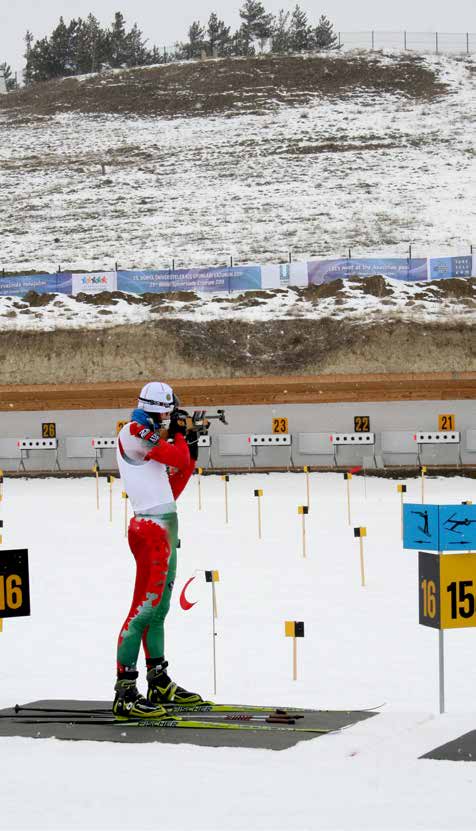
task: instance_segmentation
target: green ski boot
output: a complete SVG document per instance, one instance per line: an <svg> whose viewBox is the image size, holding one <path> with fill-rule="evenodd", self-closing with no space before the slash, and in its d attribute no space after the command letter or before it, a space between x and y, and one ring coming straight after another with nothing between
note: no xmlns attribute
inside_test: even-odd
<svg viewBox="0 0 476 831"><path fill-rule="evenodd" d="M179 686L171 680L166 671L169 662L159 658L160 662L148 668L147 676L148 686L147 700L150 705L158 706L162 704L185 705L192 706L204 703L202 698L199 694L190 692Z"/></svg>
<svg viewBox="0 0 476 831"><path fill-rule="evenodd" d="M119 678L115 685L115 695L112 710L116 720L125 721L132 719L145 719L149 720L158 719L163 720L164 718L171 719L171 716L161 704L153 704L138 692L135 679L127 678Z"/></svg>

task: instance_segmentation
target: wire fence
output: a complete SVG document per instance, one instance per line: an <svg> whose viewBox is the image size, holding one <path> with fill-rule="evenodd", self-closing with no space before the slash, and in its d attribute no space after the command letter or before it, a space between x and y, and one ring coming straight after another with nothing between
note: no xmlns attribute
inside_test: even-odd
<svg viewBox="0 0 476 831"><path fill-rule="evenodd" d="M361 49L373 51L382 50L392 50L405 52L466 55L476 53L476 33L417 32L403 31L388 31L368 30L370 31L336 32L337 41L336 46L342 51ZM163 62L170 62L190 59L197 60L216 56L208 54L208 48L204 48L200 54L187 54L187 45L177 43L173 45L159 47L158 51ZM261 45L256 44L257 53L272 53L272 39Z"/></svg>
<svg viewBox="0 0 476 831"><path fill-rule="evenodd" d="M407 31L366 31L362 32L337 32L339 48L345 50L358 48L372 50L392 50L422 52L428 52L436 54L470 54L476 52L476 33L411 32Z"/></svg>

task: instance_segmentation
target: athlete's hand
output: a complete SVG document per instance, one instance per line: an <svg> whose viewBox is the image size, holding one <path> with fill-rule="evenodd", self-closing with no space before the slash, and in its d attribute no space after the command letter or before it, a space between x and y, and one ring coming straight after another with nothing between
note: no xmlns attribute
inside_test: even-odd
<svg viewBox="0 0 476 831"><path fill-rule="evenodd" d="M172 412L170 419L170 424L168 430L168 437L173 439L177 433L181 433L185 437L187 430L187 423L188 413L183 410L177 409Z"/></svg>
<svg viewBox="0 0 476 831"><path fill-rule="evenodd" d="M188 430L186 435L186 439L189 449L190 454L190 458L195 461L198 459L198 453L199 449L198 444L198 432L194 430Z"/></svg>

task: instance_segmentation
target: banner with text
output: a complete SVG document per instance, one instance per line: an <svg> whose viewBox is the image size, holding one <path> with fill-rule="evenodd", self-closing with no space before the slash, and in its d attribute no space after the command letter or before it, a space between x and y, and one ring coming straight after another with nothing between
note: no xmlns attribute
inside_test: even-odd
<svg viewBox="0 0 476 831"><path fill-rule="evenodd" d="M470 254L466 256L430 258L429 263L429 279L445 279L453 277L472 277L473 258Z"/></svg>
<svg viewBox="0 0 476 831"><path fill-rule="evenodd" d="M146 293L184 291L213 292L257 289L261 288L261 266L238 266L232 267L166 270L118 271L117 276L117 286L120 291L142 294Z"/></svg>
<svg viewBox="0 0 476 831"><path fill-rule="evenodd" d="M318 284L326 283L339 278L345 279L353 276L366 277L374 275L382 275L394 279L410 281L427 281L427 258L416 259L398 258L373 258L363 259L341 258L343 259L319 260L308 260L308 277L309 283Z"/></svg>
<svg viewBox="0 0 476 831"><path fill-rule="evenodd" d="M8 276L0 279L0 296L22 296L26 294L30 291L34 291L38 294L49 293L62 293L71 294L71 273L66 272L58 274L49 274Z"/></svg>

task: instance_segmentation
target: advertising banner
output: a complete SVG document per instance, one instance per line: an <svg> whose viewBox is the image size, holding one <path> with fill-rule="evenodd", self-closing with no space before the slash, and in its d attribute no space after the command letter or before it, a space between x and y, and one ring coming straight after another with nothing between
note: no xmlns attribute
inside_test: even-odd
<svg viewBox="0 0 476 831"><path fill-rule="evenodd" d="M338 278L346 279L353 276L364 277L375 275L382 275L393 279L413 281L427 281L427 258L410 259L406 258L360 258L356 259L343 258L330 260L308 260L308 280L310 284L320 284L329 282Z"/></svg>
<svg viewBox="0 0 476 831"><path fill-rule="evenodd" d="M82 292L88 294L96 294L105 291L115 291L117 287L117 279L116 272L96 272L84 274L72 274L72 294L74 296Z"/></svg>
<svg viewBox="0 0 476 831"><path fill-rule="evenodd" d="M430 266L429 271L430 279L442 279L454 277L472 277L472 261L473 259L471 255L466 256L430 258Z"/></svg>
<svg viewBox="0 0 476 831"><path fill-rule="evenodd" d="M215 292L257 289L261 289L261 266L238 266L233 267L166 270L118 271L117 276L117 282L118 290L140 294L158 292L188 291L205 292Z"/></svg>
<svg viewBox="0 0 476 831"><path fill-rule="evenodd" d="M21 297L30 291L34 291L39 294L44 293L54 293L58 291L64 291L71 294L71 273L57 274L23 275L12 277L4 277L0 279L0 296L16 296ZM58 285L63 286L58 289Z"/></svg>

